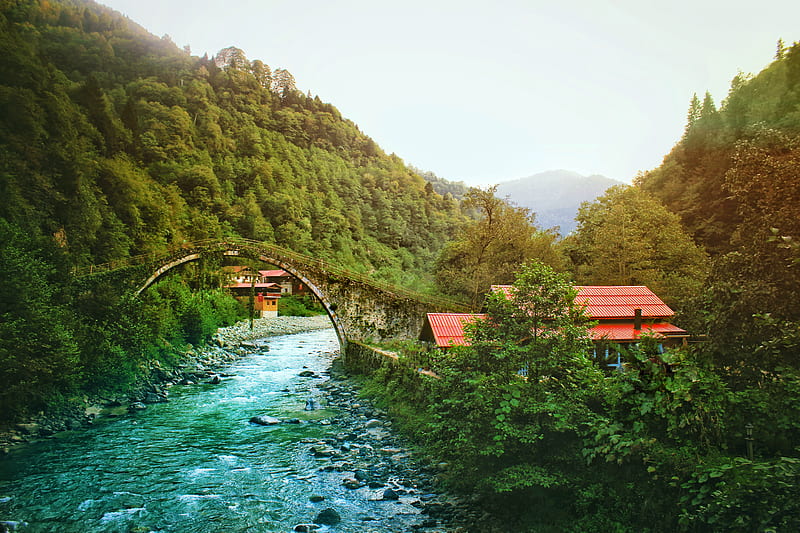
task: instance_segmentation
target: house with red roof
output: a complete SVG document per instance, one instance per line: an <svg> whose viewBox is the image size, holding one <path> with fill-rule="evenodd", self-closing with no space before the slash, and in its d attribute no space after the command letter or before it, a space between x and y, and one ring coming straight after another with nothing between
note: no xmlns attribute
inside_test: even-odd
<svg viewBox="0 0 800 533"><path fill-rule="evenodd" d="M576 286L577 294L574 302L585 307L586 314L598 323L588 330L594 342L594 357L608 361L609 366L617 367L621 366L621 357L615 346L637 343L643 335L653 336L660 340L660 349L687 343L688 332L668 322L675 313L646 286ZM437 347L444 348L469 344L464 337L464 325L486 317L486 315L474 314L429 313L419 339L434 343ZM494 285L492 291L505 293L509 297L512 285Z"/></svg>
<svg viewBox="0 0 800 533"><path fill-rule="evenodd" d="M307 294L306 286L298 279L284 270L259 270L259 275L261 279L267 282L278 284L281 288L281 295L300 295Z"/></svg>
<svg viewBox="0 0 800 533"><path fill-rule="evenodd" d="M234 297L245 305L249 305L251 294L253 295L253 306L256 317L278 317L278 301L281 296L281 288L279 284L266 281L260 272L246 266L227 266L222 269L229 275L229 281L223 288L227 289Z"/></svg>
<svg viewBox="0 0 800 533"><path fill-rule="evenodd" d="M590 330L593 339L597 341L608 341L616 343L630 343L637 342L643 333L663 339L665 345L684 344L689 335L686 331L669 323L669 319L674 316L674 311L670 308L646 286L575 286L578 291L575 301L586 306L586 314L599 323Z"/></svg>

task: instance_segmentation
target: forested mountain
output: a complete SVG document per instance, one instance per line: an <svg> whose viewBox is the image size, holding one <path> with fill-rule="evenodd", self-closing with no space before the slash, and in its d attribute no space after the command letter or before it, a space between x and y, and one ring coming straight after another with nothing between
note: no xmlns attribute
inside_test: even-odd
<svg viewBox="0 0 800 533"><path fill-rule="evenodd" d="M74 265L85 265L163 249L192 240L236 235L272 242L392 281L410 283L427 270L441 245L461 217L457 201L437 193L395 156L389 156L332 105L298 91L290 71L248 59L243 51L231 46L212 58L192 56L166 38L156 38L127 18L90 0L10 0L0 3L0 192L5 200L0 207L0 216L32 235L55 237Z"/></svg>
<svg viewBox="0 0 800 533"><path fill-rule="evenodd" d="M742 219L743 202L750 201L736 192L735 176L748 171L756 182L766 173L744 168L752 162L753 150L760 151L764 157L775 147L780 146L780 160L798 156L790 144L777 139L776 135L795 137L800 134L800 46L786 47L781 40L774 61L756 76L739 74L733 78L729 94L718 109L709 93L701 100L695 95L691 100L684 135L668 155L660 167L638 177L637 184L660 199L674 212L680 215L684 224L697 241L714 254L732 250L732 239ZM775 226L782 228L799 220L796 215L793 220L774 220ZM785 197L781 200L788 204L791 198Z"/></svg>
<svg viewBox="0 0 800 533"><path fill-rule="evenodd" d="M618 181L601 175L584 176L578 173L565 170L554 170L536 174L525 178L499 183L497 191L498 196L502 198L508 197L513 203L529 209L535 213L537 224L544 228L559 227L562 235L570 234L576 227L575 217L581 204L595 199L612 186L622 184Z"/></svg>

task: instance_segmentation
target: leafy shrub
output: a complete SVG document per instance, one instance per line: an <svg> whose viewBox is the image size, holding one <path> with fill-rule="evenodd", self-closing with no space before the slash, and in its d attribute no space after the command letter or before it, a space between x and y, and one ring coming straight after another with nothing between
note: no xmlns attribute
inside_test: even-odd
<svg viewBox="0 0 800 533"><path fill-rule="evenodd" d="M301 316L306 317L318 315L324 313L323 308L315 298L311 296L304 296L288 295L281 297L278 306L280 316Z"/></svg>

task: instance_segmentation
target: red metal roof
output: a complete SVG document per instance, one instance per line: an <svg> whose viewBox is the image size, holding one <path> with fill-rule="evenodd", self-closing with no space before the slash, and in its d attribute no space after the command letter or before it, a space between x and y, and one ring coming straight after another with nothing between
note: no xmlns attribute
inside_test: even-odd
<svg viewBox="0 0 800 533"><path fill-rule="evenodd" d="M587 303L587 314L593 319L633 318L635 314L634 309L641 309L643 318L665 318L675 315L672 310L646 286L575 286L578 291L575 301L581 303Z"/></svg>
<svg viewBox="0 0 800 533"><path fill-rule="evenodd" d="M486 318L485 314L434 313L428 313L427 316L437 346L441 347L464 346L469 345L464 336L464 326L469 323Z"/></svg>
<svg viewBox="0 0 800 533"><path fill-rule="evenodd" d="M264 277L281 277L292 276L284 270L259 270L259 274Z"/></svg>
<svg viewBox="0 0 800 533"><path fill-rule="evenodd" d="M616 342L637 340L641 334L652 334L659 337L681 337L688 336L688 332L669 323L657 323L653 324L644 324L641 330L635 330L632 324L599 324L590 329L590 333L593 340L600 340L605 339Z"/></svg>
<svg viewBox="0 0 800 533"><path fill-rule="evenodd" d="M650 334L660 337L681 337L688 336L688 332L674 325L667 323L644 324L640 330L635 330L633 323L622 323L612 324L604 323L595 326L588 331L593 340L606 340L616 342L634 341L638 340L641 334ZM427 316L437 347L467 346L469 344L464 337L464 325L479 319L485 319L487 315L481 314L435 313L429 313Z"/></svg>
<svg viewBox="0 0 800 533"><path fill-rule="evenodd" d="M647 286L574 286L578 293L574 302L588 305L586 311L592 319L619 319L628 318L633 319L637 308L642 310L642 318L665 318L673 316L674 312L657 296ZM510 296L512 285L493 285L490 289L494 292L503 292L506 296Z"/></svg>

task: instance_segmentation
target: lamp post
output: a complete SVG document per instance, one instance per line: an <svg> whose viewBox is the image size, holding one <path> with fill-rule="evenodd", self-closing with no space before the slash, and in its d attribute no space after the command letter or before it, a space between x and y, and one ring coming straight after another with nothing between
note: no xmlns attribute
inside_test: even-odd
<svg viewBox="0 0 800 533"><path fill-rule="evenodd" d="M745 437L747 449L747 456L750 461L752 461L754 457L753 448L753 427L754 427L752 423L748 423L745 427L746 431L746 437Z"/></svg>

